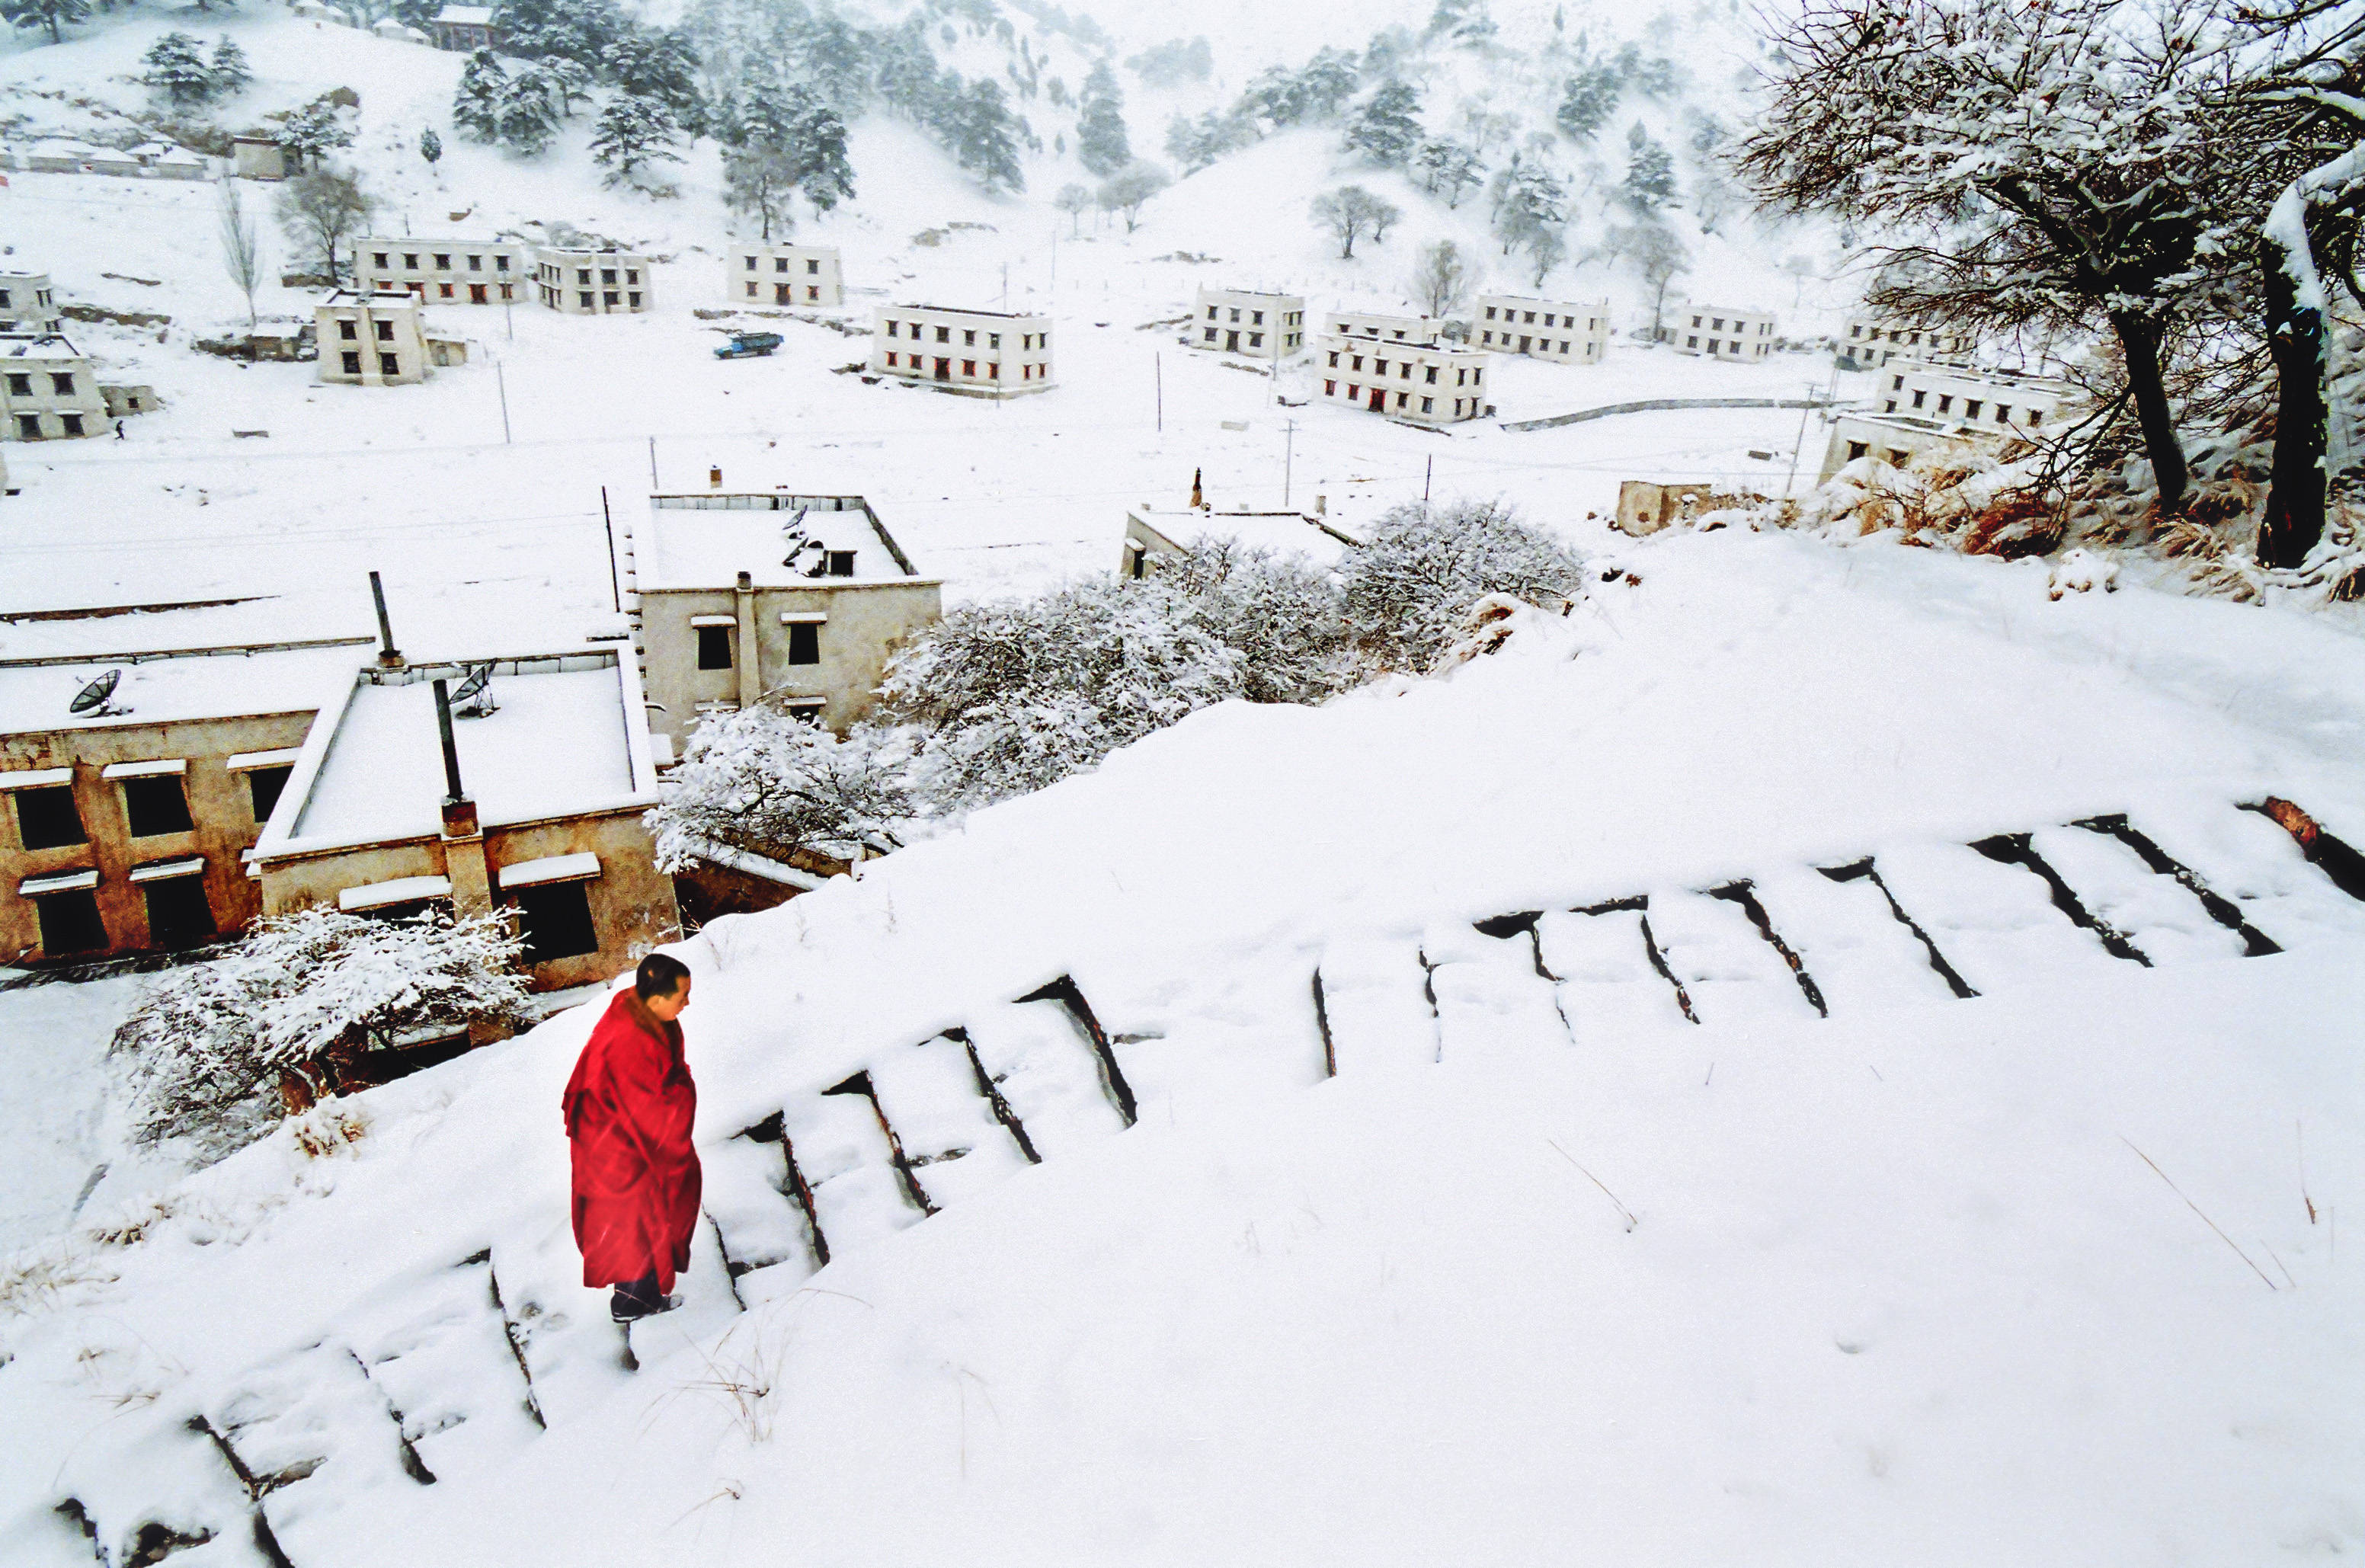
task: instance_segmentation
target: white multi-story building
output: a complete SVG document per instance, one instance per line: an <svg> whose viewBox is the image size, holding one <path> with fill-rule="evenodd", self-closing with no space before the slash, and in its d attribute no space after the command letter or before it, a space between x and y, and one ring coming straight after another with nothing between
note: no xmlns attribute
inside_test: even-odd
<svg viewBox="0 0 2365 1568"><path fill-rule="evenodd" d="M842 308L844 301L840 253L836 248L740 242L727 250L724 261L724 290L726 301L738 306L802 307L829 309Z"/></svg>
<svg viewBox="0 0 2365 1568"><path fill-rule="evenodd" d="M1440 339L1446 322L1426 316L1362 311L1338 307L1321 319L1332 334L1398 342L1432 343Z"/></svg>
<svg viewBox="0 0 2365 1568"><path fill-rule="evenodd" d="M1201 287L1197 290L1195 309L1187 341L1195 348L1280 362L1296 354L1304 346L1305 299L1301 297L1252 291Z"/></svg>
<svg viewBox="0 0 2365 1568"><path fill-rule="evenodd" d="M875 311L870 372L973 395L1011 397L1048 390L1053 385L1049 317L905 305L879 307Z"/></svg>
<svg viewBox="0 0 2365 1568"><path fill-rule="evenodd" d="M641 313L653 304L647 257L630 252L543 248L536 252L535 277L541 304L566 314Z"/></svg>
<svg viewBox="0 0 2365 1568"><path fill-rule="evenodd" d="M50 279L47 274L0 271L0 334L49 334L60 330L61 318L54 300Z"/></svg>
<svg viewBox="0 0 2365 1568"><path fill-rule="evenodd" d="M2079 395L2072 385L2050 378L1999 370L1974 370L1907 362L1888 368L1878 396L1884 412L2025 434L2041 431L2052 421L2059 406Z"/></svg>
<svg viewBox="0 0 2365 1568"><path fill-rule="evenodd" d="M1976 351L1977 341L1972 334L1958 330L1921 328L1872 318L1852 318L1846 323L1845 335L1837 341L1836 354L1846 369L1879 369L1900 357L1929 363L1967 364Z"/></svg>
<svg viewBox="0 0 2365 1568"><path fill-rule="evenodd" d="M532 262L532 247L519 241L461 239L367 238L354 242L352 273L357 286L381 293L409 291L421 299L472 304L496 304L524 300Z"/></svg>
<svg viewBox="0 0 2365 1568"><path fill-rule="evenodd" d="M1732 362L1757 362L1770 354L1777 331L1777 319L1770 313L1730 308L1695 305L1680 313L1674 339L1678 353L1704 355Z"/></svg>
<svg viewBox="0 0 2365 1568"><path fill-rule="evenodd" d="M404 385L422 381L429 375L430 356L419 296L408 291L362 292L337 290L316 308L318 379L324 383L376 386Z"/></svg>
<svg viewBox="0 0 2365 1568"><path fill-rule="evenodd" d="M42 334L0 338L0 425L6 439L28 441L96 436L110 428L105 398L88 359L62 336Z"/></svg>
<svg viewBox="0 0 2365 1568"><path fill-rule="evenodd" d="M1489 354L1479 349L1328 333L1317 335L1316 351L1321 357L1322 398L1419 424L1440 426L1480 417L1488 411L1483 377Z"/></svg>
<svg viewBox="0 0 2365 1568"><path fill-rule="evenodd" d="M1569 365L1599 364L1607 352L1610 309L1607 299L1586 304L1504 296L1481 296L1477 302L1473 341L1477 347L1520 353Z"/></svg>

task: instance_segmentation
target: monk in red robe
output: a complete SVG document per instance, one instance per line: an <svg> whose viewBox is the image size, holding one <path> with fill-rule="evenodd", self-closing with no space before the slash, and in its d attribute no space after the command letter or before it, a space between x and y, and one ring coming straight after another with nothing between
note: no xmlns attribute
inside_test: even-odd
<svg viewBox="0 0 2365 1568"><path fill-rule="evenodd" d="M692 1231L701 1211L701 1169L690 1142L697 1092L685 1061L682 1032L677 1019L690 999L691 977L685 964L655 953L640 961L633 988L614 996L579 1058L562 1099L572 1159L572 1218L588 1286L612 1285L611 1316L621 1324L673 1308L679 1301L670 1294L678 1272L688 1266Z"/></svg>

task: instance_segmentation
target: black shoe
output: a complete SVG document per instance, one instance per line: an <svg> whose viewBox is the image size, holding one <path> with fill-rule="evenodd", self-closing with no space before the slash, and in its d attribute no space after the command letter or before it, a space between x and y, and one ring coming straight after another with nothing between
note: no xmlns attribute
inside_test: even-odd
<svg viewBox="0 0 2365 1568"><path fill-rule="evenodd" d="M654 1280L643 1280L617 1287L611 1296L611 1310L612 1322L623 1324L674 1310L681 1305L681 1295L676 1294L660 1296L656 1294Z"/></svg>

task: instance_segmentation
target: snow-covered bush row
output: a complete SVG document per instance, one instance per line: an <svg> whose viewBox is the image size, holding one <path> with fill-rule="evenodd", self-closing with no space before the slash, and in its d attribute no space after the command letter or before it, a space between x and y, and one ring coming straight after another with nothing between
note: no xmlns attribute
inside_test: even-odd
<svg viewBox="0 0 2365 1568"><path fill-rule="evenodd" d="M1424 674L1466 633L1474 609L1507 598L1559 612L1582 594L1586 566L1566 545L1496 499L1395 509L1333 574L1299 556L1211 539L1143 581L1083 577L1041 596L961 606L919 637L891 666L876 718L838 741L773 704L752 707L700 727L665 802L650 814L661 866L680 869L711 844L784 859L801 849L880 837L898 843L914 820L942 819L1052 784L1195 711L1224 701L1316 703L1382 673Z"/></svg>

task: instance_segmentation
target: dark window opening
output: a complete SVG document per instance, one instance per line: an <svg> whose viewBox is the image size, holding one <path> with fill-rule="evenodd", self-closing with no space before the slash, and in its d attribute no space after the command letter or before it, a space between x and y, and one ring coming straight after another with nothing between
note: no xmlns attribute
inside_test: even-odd
<svg viewBox="0 0 2365 1568"><path fill-rule="evenodd" d="M14 791L21 845L27 851L78 845L87 842L87 834L78 812L70 784Z"/></svg>
<svg viewBox="0 0 2365 1568"><path fill-rule="evenodd" d="M190 832L194 829L181 776L170 774L122 779L121 784L129 834L136 838Z"/></svg>
<svg viewBox="0 0 2365 1568"><path fill-rule="evenodd" d="M151 945L165 946L189 945L207 940L218 935L218 927L204 892L204 878L199 874L151 881L144 885Z"/></svg>
<svg viewBox="0 0 2365 1568"><path fill-rule="evenodd" d="M93 891L75 890L35 896L42 950L49 956L90 951L106 947L109 944Z"/></svg>
<svg viewBox="0 0 2365 1568"><path fill-rule="evenodd" d="M704 671L733 668L730 626L701 626L695 629L698 635L698 668Z"/></svg>
<svg viewBox="0 0 2365 1568"><path fill-rule="evenodd" d="M820 623L816 622L793 622L789 625L789 663L792 665L814 665L820 662L819 641Z"/></svg>
<svg viewBox="0 0 2365 1568"><path fill-rule="evenodd" d="M292 765L253 769L247 774L252 807L253 820L259 824L267 822L292 772Z"/></svg>
<svg viewBox="0 0 2365 1568"><path fill-rule="evenodd" d="M588 905L587 882L574 881L517 890L514 896L524 939L524 961L530 965L598 952L600 944Z"/></svg>
<svg viewBox="0 0 2365 1568"><path fill-rule="evenodd" d="M827 575L834 577L852 577L855 574L855 552L850 550L841 551L833 550L827 552Z"/></svg>

